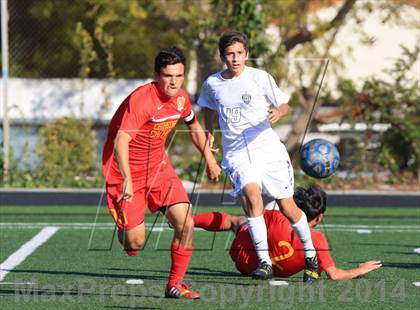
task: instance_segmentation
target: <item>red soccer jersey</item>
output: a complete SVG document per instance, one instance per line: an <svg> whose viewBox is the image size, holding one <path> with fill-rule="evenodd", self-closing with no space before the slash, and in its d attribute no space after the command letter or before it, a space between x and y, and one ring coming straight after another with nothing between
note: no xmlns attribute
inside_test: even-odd
<svg viewBox="0 0 420 310"><path fill-rule="evenodd" d="M279 210L268 210L263 213L267 227L269 251L273 266L273 272L275 276L288 277L304 269L304 254L302 245L286 217ZM238 270L244 274L250 274L258 265L258 260L251 238L249 234L247 225L245 225L238 233L231 246L230 253L231 257L235 263ZM334 262L330 254L327 241L323 233L319 231L311 230L311 234L313 243L318 255L319 271L320 273L327 268L334 266Z"/></svg>
<svg viewBox="0 0 420 310"><path fill-rule="evenodd" d="M175 126L178 120L181 118L188 122L194 118L191 103L188 96L185 91L181 89L176 96L169 99L160 93L156 83L154 82L136 88L124 101L114 115L109 125L107 138L103 148L102 169L107 184L114 184L121 183L123 179L116 160L113 153L114 145L114 140L117 134L118 130L122 130L131 136L132 139L129 144L129 164L133 182L151 182L162 161L168 159L165 150L165 142L168 134Z"/></svg>

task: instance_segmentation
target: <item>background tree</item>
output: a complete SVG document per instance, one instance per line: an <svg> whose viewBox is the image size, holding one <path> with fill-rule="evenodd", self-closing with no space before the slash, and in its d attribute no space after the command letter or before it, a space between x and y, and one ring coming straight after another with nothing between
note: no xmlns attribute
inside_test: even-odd
<svg viewBox="0 0 420 310"><path fill-rule="evenodd" d="M366 124L367 128L361 137L361 141L355 141L362 144L361 153L356 153L356 158L353 169L357 171L374 173L387 172L391 174L388 182L397 183L409 183L415 178L420 179L420 111L418 107L418 98L420 98L420 88L419 81L413 75L420 50L420 44L413 49L402 47L402 55L387 72L388 77L387 81L373 77L366 80L362 86L356 87L352 81L346 80L339 81L339 89L335 96L331 95L324 100L337 106L339 102L342 116L340 121L352 124L357 123ZM387 124L389 127L378 135L372 130L376 124ZM369 146L379 142L378 148L370 148Z"/></svg>
<svg viewBox="0 0 420 310"><path fill-rule="evenodd" d="M185 50L189 61L188 68L196 72L195 81L186 81L198 85L212 73L222 68L217 49L218 38L224 31L234 29L247 33L251 42L251 54L253 65L262 67L274 75L279 83L287 82L293 94L291 103L295 110L291 133L285 140L288 149L292 156L296 154L314 103L326 62L292 62L293 58L307 59L312 58L329 59L336 69L328 69L329 74L338 76L342 55L332 55L331 51L344 24L363 20L371 12L380 10L384 23L405 23L399 10L407 1L305 0L279 0L273 1L251 0L225 0L177 1L167 0L151 1L143 0L133 1L81 0L76 2L68 0L17 0L9 2L10 15L11 75L17 77L145 78L151 78L153 74L153 58L160 48L176 44ZM324 6L335 12L330 19L321 18L315 13ZM370 39L359 26L355 31L368 43ZM196 88L192 96L197 97L200 88ZM319 100L314 112L324 103Z"/></svg>

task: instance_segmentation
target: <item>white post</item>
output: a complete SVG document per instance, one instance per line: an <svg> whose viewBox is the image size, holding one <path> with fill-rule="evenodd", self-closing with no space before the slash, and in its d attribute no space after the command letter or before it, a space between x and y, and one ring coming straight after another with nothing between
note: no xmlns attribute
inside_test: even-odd
<svg viewBox="0 0 420 310"><path fill-rule="evenodd" d="M10 138L9 129L8 108L7 95L7 85L9 74L8 51L8 21L7 0L1 0L1 32L2 60L2 93L3 115L3 180L5 187L9 182L9 151L10 147L9 142Z"/></svg>

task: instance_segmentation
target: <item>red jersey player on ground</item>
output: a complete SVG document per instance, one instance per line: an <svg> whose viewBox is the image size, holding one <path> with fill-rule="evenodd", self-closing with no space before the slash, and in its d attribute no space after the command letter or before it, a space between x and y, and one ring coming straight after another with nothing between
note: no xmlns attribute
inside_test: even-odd
<svg viewBox="0 0 420 310"><path fill-rule="evenodd" d="M208 177L213 181L217 181L220 173L220 169L211 151L201 126L197 121L187 94L181 87L184 80L185 58L180 48L172 47L160 51L155 60L155 81L137 88L124 100L113 117L109 126L107 139L104 145L103 158L103 171L106 182L107 199L109 211L118 227L118 239L130 256L134 256L144 243L145 235L144 217L147 207L152 212L162 210L174 229L174 235L171 247L171 268L165 293L165 297L194 299L199 298L199 293L189 290L189 286L183 281L192 253L193 224L189 199L183 186L170 163L165 150L166 137L175 126L179 119L183 119L190 131L191 138L206 160Z"/></svg>
<svg viewBox="0 0 420 310"><path fill-rule="evenodd" d="M269 251L273 266L274 276L287 277L304 270L303 247L286 217L278 210L264 210L264 218L267 226ZM222 231L231 230L235 232L236 236L232 243L230 250L230 255L238 270L245 275L250 275L258 265L259 261L252 242L244 216L232 216L226 213L213 212L194 215L195 226L211 231ZM331 280L345 280L360 276L381 267L380 261L370 261L360 264L357 268L346 270L337 268L330 254L328 243L323 233L311 229L312 239L318 255L319 265L319 275L323 270ZM313 228L322 220L326 207L326 193L318 186L312 186L307 189L298 188L294 196L294 200L300 209L306 214L309 226Z"/></svg>

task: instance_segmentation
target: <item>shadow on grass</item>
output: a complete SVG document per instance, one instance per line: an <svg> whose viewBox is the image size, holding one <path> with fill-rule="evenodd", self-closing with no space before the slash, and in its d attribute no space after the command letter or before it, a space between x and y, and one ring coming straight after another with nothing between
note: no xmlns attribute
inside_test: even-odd
<svg viewBox="0 0 420 310"><path fill-rule="evenodd" d="M328 221L330 219L336 218L353 219L376 219L374 220L383 219L408 219L412 220L413 219L413 215L363 215L345 214L341 215L329 214L325 217L324 221Z"/></svg>
<svg viewBox="0 0 420 310"><path fill-rule="evenodd" d="M188 269L187 274L190 275L208 276L211 277L241 277L241 274L238 272L230 272L208 269L210 268L198 268L192 267ZM168 274L168 270L143 269L135 269L115 268L102 268L106 270L116 271L120 271L125 270L123 271L137 272L141 272L143 271L157 273Z"/></svg>
<svg viewBox="0 0 420 310"><path fill-rule="evenodd" d="M411 269L420 269L420 263L382 263L382 268L394 268Z"/></svg>
<svg viewBox="0 0 420 310"><path fill-rule="evenodd" d="M119 297L124 298L130 297L158 299L164 300L164 296L148 295L120 293L119 294L114 292L105 293L104 291L98 292L92 292L92 289L86 290L79 289L71 290L56 289L54 288L48 289L29 287L23 287L12 289L0 289L0 296L15 296L15 299L19 297L23 299L27 299L31 297L38 298L42 296L43 298L47 298L47 296L61 296L65 297L70 298L69 296L76 298L80 298L84 296L98 296L102 298L105 296L111 298ZM50 287L52 285L44 285ZM112 307L118 307L117 305ZM146 309L150 309L149 307Z"/></svg>
<svg viewBox="0 0 420 310"><path fill-rule="evenodd" d="M259 284L254 280L247 276L243 276L238 272L225 272L216 270L212 270L207 268L197 268L191 267L187 272L186 276L187 282L202 283L211 283L217 285L221 284L238 285L248 286L253 285ZM108 270L121 271L123 270L133 272L137 272L144 271L152 273L163 274L161 277L166 279L169 271L168 270L142 269L143 270L137 269L109 268L102 268Z"/></svg>
<svg viewBox="0 0 420 310"><path fill-rule="evenodd" d="M105 306L102 308L117 309L162 309L162 308L146 307L139 307L135 306L137 307L123 306Z"/></svg>
<svg viewBox="0 0 420 310"><path fill-rule="evenodd" d="M386 251L383 253L388 254L404 255L417 256L415 255L419 256L419 254L414 252L404 252L390 251Z"/></svg>
<svg viewBox="0 0 420 310"><path fill-rule="evenodd" d="M67 271L59 271L41 270L19 269L10 270L10 273L25 273L34 274L32 273L41 274L56 275L77 276L96 277L105 279L108 278L117 278L122 279L135 278L139 278L153 280L166 280L167 278L168 271L165 271L166 276L152 275L146 275L141 273L147 270L136 270L140 273L133 274L111 274L97 273L89 272ZM120 269L126 271L126 269Z"/></svg>
<svg viewBox="0 0 420 310"><path fill-rule="evenodd" d="M243 275L238 272L229 272L205 268L191 267L187 272L187 277L192 276L192 278L190 278L191 282L204 283L226 284L239 285L258 285L264 283L253 279L249 276ZM169 272L166 270L144 269L134 269L112 268L102 268L106 270L117 271L123 271L138 272L143 271L163 274L166 276ZM283 277L276 277L273 279L280 280L284 280L293 283L303 282L301 277L299 274L292 277L285 278ZM240 281L236 282L223 281L224 280Z"/></svg>

